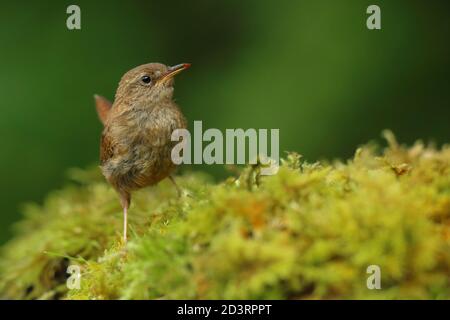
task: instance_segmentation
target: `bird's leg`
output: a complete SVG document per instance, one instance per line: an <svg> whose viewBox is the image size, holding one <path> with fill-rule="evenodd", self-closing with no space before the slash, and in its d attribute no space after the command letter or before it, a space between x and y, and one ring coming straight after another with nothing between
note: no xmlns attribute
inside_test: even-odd
<svg viewBox="0 0 450 320"><path fill-rule="evenodd" d="M181 198L182 196L182 191L181 189L176 182L173 176L171 175L169 175L169 178L171 182L172 182L176 189L179 197Z"/></svg>
<svg viewBox="0 0 450 320"><path fill-rule="evenodd" d="M127 242L127 220L128 210L130 203L131 198L129 193L125 192L122 192L120 195L120 199L123 209L123 238L125 245Z"/></svg>
<svg viewBox="0 0 450 320"><path fill-rule="evenodd" d="M128 242L127 241L127 217L128 209L129 208L125 207L123 209L124 218L122 219L124 219L123 224L123 235L124 243Z"/></svg>

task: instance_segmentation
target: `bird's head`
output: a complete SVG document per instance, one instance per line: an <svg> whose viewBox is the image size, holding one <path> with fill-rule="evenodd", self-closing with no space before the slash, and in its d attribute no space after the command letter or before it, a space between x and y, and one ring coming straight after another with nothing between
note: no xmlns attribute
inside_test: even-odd
<svg viewBox="0 0 450 320"><path fill-rule="evenodd" d="M164 100L171 99L173 94L174 76L186 69L190 67L190 64L185 63L172 66L168 66L158 63L150 63L136 67L125 73L120 82L117 90L115 100L130 105L139 105L144 106L154 104Z"/></svg>

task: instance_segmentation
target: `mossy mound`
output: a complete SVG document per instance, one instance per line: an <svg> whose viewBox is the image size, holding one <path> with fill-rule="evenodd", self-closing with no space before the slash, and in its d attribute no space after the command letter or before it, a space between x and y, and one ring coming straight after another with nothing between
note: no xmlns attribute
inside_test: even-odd
<svg viewBox="0 0 450 320"><path fill-rule="evenodd" d="M170 183L164 182L155 187L135 193L130 213L130 240L125 250L121 241L122 221L121 209L116 195L95 170L71 170L71 177L78 182L51 194L42 206L30 205L25 210L25 217L16 227L16 237L4 246L0 262L0 296L4 298L133 299L309 299L313 298L360 299L450 299L450 146L438 150L419 142L410 148L398 145L391 134L387 134L389 147L379 153L372 144L358 149L354 157L346 163L308 163L292 152L284 159L277 175L261 177L256 166L245 168L239 176L216 184L201 174L189 174L178 178L179 184L191 194L179 199ZM381 290L369 290L366 285L368 265L378 265L381 270ZM66 289L68 265L78 265L81 269L80 289Z"/></svg>

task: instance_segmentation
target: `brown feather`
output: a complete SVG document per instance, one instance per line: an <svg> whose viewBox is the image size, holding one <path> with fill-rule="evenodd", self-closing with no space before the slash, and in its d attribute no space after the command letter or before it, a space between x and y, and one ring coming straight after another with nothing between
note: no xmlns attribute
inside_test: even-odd
<svg viewBox="0 0 450 320"><path fill-rule="evenodd" d="M105 124L107 117L112 106L112 103L105 98L99 95L94 95L94 99L95 99L97 113L99 118L103 125L104 124Z"/></svg>
<svg viewBox="0 0 450 320"><path fill-rule="evenodd" d="M114 153L114 145L112 140L111 139L107 134L103 133L101 137L100 150L100 161L101 165L102 165L107 161L113 157Z"/></svg>

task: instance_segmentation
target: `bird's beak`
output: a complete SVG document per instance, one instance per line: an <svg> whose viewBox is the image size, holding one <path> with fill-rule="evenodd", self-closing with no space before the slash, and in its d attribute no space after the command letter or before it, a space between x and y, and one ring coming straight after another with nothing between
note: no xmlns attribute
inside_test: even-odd
<svg viewBox="0 0 450 320"><path fill-rule="evenodd" d="M168 71L161 77L159 81L162 83L166 83L165 82L184 70L188 69L191 65L192 64L186 63L182 63L184 64L179 64L174 66L168 67Z"/></svg>

